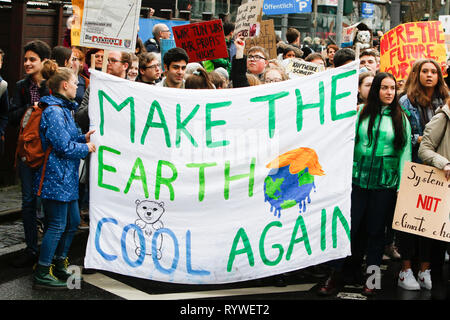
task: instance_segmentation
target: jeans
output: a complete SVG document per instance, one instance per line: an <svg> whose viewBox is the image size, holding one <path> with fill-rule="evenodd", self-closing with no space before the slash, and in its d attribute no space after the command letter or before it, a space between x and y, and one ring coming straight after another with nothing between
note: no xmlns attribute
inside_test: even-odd
<svg viewBox="0 0 450 320"><path fill-rule="evenodd" d="M46 230L42 241L39 259L39 264L43 266L51 266L53 258L66 258L76 231L80 223L80 214L77 200L66 202L46 199L42 199L45 215L45 220Z"/></svg>
<svg viewBox="0 0 450 320"><path fill-rule="evenodd" d="M37 170L31 168L19 159L18 160L18 170L21 182L22 200L22 212L25 240L27 247L27 249L33 251L36 255L38 251L37 236L37 224L36 220L37 214L37 197L33 191L34 178Z"/></svg>

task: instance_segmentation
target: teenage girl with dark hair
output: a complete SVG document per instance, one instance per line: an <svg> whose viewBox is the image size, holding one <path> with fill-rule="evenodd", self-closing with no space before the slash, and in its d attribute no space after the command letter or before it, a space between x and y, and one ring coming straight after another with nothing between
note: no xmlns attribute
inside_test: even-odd
<svg viewBox="0 0 450 320"><path fill-rule="evenodd" d="M332 262L335 271L317 293L323 295L335 294L343 282L343 271L347 274L353 276L360 275L364 252L368 255L366 261L367 265L366 278L362 294L367 295L373 295L378 287L370 281L373 270L378 270L381 263L384 249L384 239L386 220L392 219L395 208L396 198L404 163L411 160L411 145L409 141L411 130L407 117L397 102L395 77L388 73L379 73L374 77L366 105L357 113L356 131L352 180L351 211L351 246L352 256Z"/></svg>

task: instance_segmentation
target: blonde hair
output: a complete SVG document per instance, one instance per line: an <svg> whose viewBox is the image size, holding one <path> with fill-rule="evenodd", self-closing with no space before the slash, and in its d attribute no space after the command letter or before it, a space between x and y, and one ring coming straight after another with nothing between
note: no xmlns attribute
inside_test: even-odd
<svg viewBox="0 0 450 320"><path fill-rule="evenodd" d="M262 84L261 83L260 79L256 76L252 74L248 73L247 72L246 76L250 86L254 86Z"/></svg>
<svg viewBox="0 0 450 320"><path fill-rule="evenodd" d="M43 63L42 76L47 80L46 83L52 94L59 92L62 81L69 81L75 74L72 69L65 67L59 67L55 60L47 60Z"/></svg>

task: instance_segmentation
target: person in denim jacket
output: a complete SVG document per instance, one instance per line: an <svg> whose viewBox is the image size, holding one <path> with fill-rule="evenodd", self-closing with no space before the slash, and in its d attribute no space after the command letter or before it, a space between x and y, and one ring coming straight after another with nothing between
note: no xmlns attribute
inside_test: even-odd
<svg viewBox="0 0 450 320"><path fill-rule="evenodd" d="M416 163L423 163L417 154L420 146L426 125L436 113L436 110L444 104L449 95L439 64L434 59L422 59L415 63L412 71L409 75L405 86L406 94L401 97L399 102L403 109L407 111L411 125L412 161ZM397 234L399 246L399 250L402 257L402 268L399 274L398 282L398 286L406 290L420 290L421 287L431 291L432 286L430 264L432 239L412 234L399 231ZM418 281L416 279L412 271L411 262L416 256L420 264L420 268L417 275Z"/></svg>
<svg viewBox="0 0 450 320"><path fill-rule="evenodd" d="M90 142L91 131L85 134L80 134L71 113L76 110L78 105L74 100L76 96L78 81L76 76L70 68L58 68L53 60L49 60L44 63L43 75L47 80L47 85L53 94L40 99L40 105L45 108L42 114L40 125L40 136L44 150L51 148L45 168L45 172L42 187L41 196L45 213L47 227L42 242L38 262L34 275L34 288L48 288L53 289L67 288L66 281L71 275L67 270L68 264L67 256L74 235L80 222L80 214L78 206L78 174L80 159L84 158L91 152L95 152L95 145ZM35 176L35 191L39 187L43 165Z"/></svg>

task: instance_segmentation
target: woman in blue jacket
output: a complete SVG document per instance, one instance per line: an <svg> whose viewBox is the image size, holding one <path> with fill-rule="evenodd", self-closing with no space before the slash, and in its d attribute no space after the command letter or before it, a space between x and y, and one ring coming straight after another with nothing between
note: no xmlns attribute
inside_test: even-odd
<svg viewBox="0 0 450 320"><path fill-rule="evenodd" d="M78 171L80 159L85 158L89 152L95 152L95 145L90 142L91 131L84 135L80 135L72 116L78 105L74 100L77 89L77 77L69 68L58 68L54 61L49 60L44 65L43 76L48 79L47 84L53 95L42 97L39 104L46 109L43 112L40 124L40 133L43 149L52 148L45 167L45 173L41 192L41 196L45 213L47 228L43 238L38 262L34 277L34 288L66 288L66 281L71 274L67 272L68 261L67 256L73 237L80 222L80 215L78 205ZM38 189L43 167L41 167L35 178L35 189Z"/></svg>

